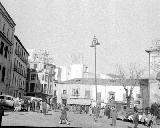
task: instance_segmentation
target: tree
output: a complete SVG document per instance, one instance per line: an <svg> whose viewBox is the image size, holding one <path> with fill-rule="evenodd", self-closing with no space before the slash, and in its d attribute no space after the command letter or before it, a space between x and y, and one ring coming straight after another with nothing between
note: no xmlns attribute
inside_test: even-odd
<svg viewBox="0 0 160 128"><path fill-rule="evenodd" d="M135 86L139 86L140 84L140 80L142 77L144 73L144 69L141 69L137 68L136 64L130 64L128 69L126 72L121 65L117 65L117 71L118 75L117 73L118 77L117 78L120 84L123 86L126 93L127 104L127 108L129 111L130 107L130 103L132 98L133 92L133 90Z"/></svg>

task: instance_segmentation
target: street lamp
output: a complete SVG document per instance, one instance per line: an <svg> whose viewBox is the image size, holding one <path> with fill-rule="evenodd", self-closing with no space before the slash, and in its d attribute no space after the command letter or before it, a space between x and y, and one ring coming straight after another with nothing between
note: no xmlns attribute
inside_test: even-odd
<svg viewBox="0 0 160 128"><path fill-rule="evenodd" d="M150 55L152 51L153 50L145 50L149 55L149 80L150 78Z"/></svg>
<svg viewBox="0 0 160 128"><path fill-rule="evenodd" d="M94 37L92 43L90 47L94 47L95 51L95 81L96 95L96 109L98 104L97 97L97 84L96 71L96 46L101 44L98 42L98 40L94 34Z"/></svg>

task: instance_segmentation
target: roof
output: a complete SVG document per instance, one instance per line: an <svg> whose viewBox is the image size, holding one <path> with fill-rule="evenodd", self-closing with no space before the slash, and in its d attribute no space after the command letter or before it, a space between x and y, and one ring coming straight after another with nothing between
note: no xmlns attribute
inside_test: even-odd
<svg viewBox="0 0 160 128"><path fill-rule="evenodd" d="M12 27L15 27L16 25L14 21L8 13L5 8L0 1L0 5L2 8L3 14L4 14L8 21L8 22L12 24Z"/></svg>
<svg viewBox="0 0 160 128"><path fill-rule="evenodd" d="M94 85L95 83L95 79L93 78L74 78L76 79L72 79L67 81L62 81L61 84L81 84ZM100 85L105 85L110 82L112 81L112 82L115 80L107 79L97 79L97 84Z"/></svg>
<svg viewBox="0 0 160 128"><path fill-rule="evenodd" d="M26 52L29 56L29 53L28 52L19 39L15 34L14 36L15 38L19 43Z"/></svg>
<svg viewBox="0 0 160 128"><path fill-rule="evenodd" d="M61 84L78 84L91 85L95 85L95 78L74 78L76 79L72 79L67 81L58 82ZM103 79L97 78L97 85L107 85L112 83L113 84L114 83L116 85L120 85L119 82L119 80L117 79ZM147 85L148 81L148 79L140 79L141 84L146 85Z"/></svg>

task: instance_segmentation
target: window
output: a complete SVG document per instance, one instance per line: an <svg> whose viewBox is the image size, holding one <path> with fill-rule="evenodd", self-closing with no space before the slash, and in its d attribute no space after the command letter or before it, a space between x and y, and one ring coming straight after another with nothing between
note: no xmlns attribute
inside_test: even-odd
<svg viewBox="0 0 160 128"><path fill-rule="evenodd" d="M44 65L44 69L46 69L46 65Z"/></svg>
<svg viewBox="0 0 160 128"><path fill-rule="evenodd" d="M8 48L8 46L6 46L4 50L5 52L4 56L7 58Z"/></svg>
<svg viewBox="0 0 160 128"><path fill-rule="evenodd" d="M44 74L42 77L42 82L44 79Z"/></svg>
<svg viewBox="0 0 160 128"><path fill-rule="evenodd" d="M136 94L136 98L141 98L141 94Z"/></svg>
<svg viewBox="0 0 160 128"><path fill-rule="evenodd" d="M27 82L26 87L26 92L30 91L29 90L29 84Z"/></svg>
<svg viewBox="0 0 160 128"><path fill-rule="evenodd" d="M7 37L9 37L9 33L10 29L8 29L7 33Z"/></svg>
<svg viewBox="0 0 160 128"><path fill-rule="evenodd" d="M6 100L11 100L11 97L6 97Z"/></svg>
<svg viewBox="0 0 160 128"><path fill-rule="evenodd" d="M45 81L48 81L48 76L46 74L45 79Z"/></svg>
<svg viewBox="0 0 160 128"><path fill-rule="evenodd" d="M31 74L31 80L36 80L36 74Z"/></svg>
<svg viewBox="0 0 160 128"><path fill-rule="evenodd" d="M55 89L54 91L54 97L58 96L57 95L57 91Z"/></svg>
<svg viewBox="0 0 160 128"><path fill-rule="evenodd" d="M78 88L76 89L72 89L72 95L75 96L79 96L80 94L79 95L80 90L79 92L80 89Z"/></svg>
<svg viewBox="0 0 160 128"><path fill-rule="evenodd" d="M85 98L90 98L90 90L85 90Z"/></svg>
<svg viewBox="0 0 160 128"><path fill-rule="evenodd" d="M3 56L3 52L4 44L5 43L1 42L0 54L2 54Z"/></svg>
<svg viewBox="0 0 160 128"><path fill-rule="evenodd" d="M50 76L50 82L52 82L52 76Z"/></svg>
<svg viewBox="0 0 160 128"><path fill-rule="evenodd" d="M34 69L38 68L37 67L37 64L34 64Z"/></svg>
<svg viewBox="0 0 160 128"><path fill-rule="evenodd" d="M30 92L34 92L35 87L35 83L30 83Z"/></svg>
<svg viewBox="0 0 160 128"><path fill-rule="evenodd" d="M3 33L5 33L5 23L3 26Z"/></svg>
<svg viewBox="0 0 160 128"><path fill-rule="evenodd" d="M1 69L1 64L0 66L0 71Z"/></svg>
<svg viewBox="0 0 160 128"><path fill-rule="evenodd" d="M16 75L15 78L15 85L16 87L16 83L17 79L16 81Z"/></svg>
<svg viewBox="0 0 160 128"><path fill-rule="evenodd" d="M67 94L67 90L63 90L63 94Z"/></svg>
<svg viewBox="0 0 160 128"><path fill-rule="evenodd" d="M5 76L5 67L3 67L2 72L2 77L1 81L4 82Z"/></svg>
<svg viewBox="0 0 160 128"><path fill-rule="evenodd" d="M110 103L114 101L115 101L115 92L109 92L109 101Z"/></svg>
<svg viewBox="0 0 160 128"><path fill-rule="evenodd" d="M13 72L12 83L13 85L14 79L14 74Z"/></svg>
<svg viewBox="0 0 160 128"><path fill-rule="evenodd" d="M0 99L5 99L5 97L4 96L0 96ZM1 92L1 94L2 94L2 93Z"/></svg>

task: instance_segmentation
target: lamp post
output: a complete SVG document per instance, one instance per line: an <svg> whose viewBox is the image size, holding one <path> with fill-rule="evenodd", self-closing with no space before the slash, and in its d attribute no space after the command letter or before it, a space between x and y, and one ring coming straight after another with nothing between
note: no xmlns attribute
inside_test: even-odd
<svg viewBox="0 0 160 128"><path fill-rule="evenodd" d="M101 44L98 42L98 40L94 34L94 37L92 43L90 47L94 47L95 51L95 82L96 96L96 109L98 104L97 97L97 84L96 71L96 46Z"/></svg>
<svg viewBox="0 0 160 128"><path fill-rule="evenodd" d="M153 50L145 50L149 55L149 80L150 78L150 55L152 51Z"/></svg>

